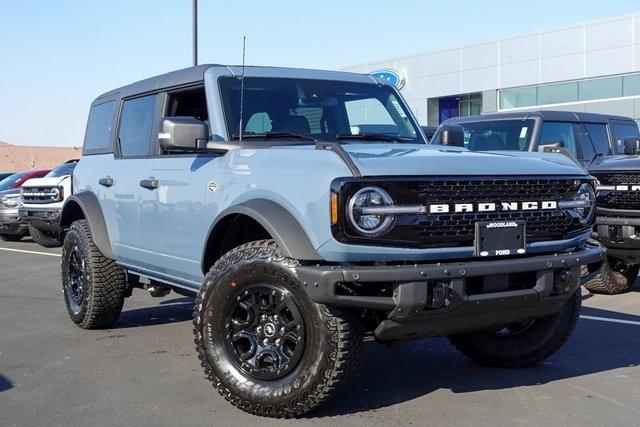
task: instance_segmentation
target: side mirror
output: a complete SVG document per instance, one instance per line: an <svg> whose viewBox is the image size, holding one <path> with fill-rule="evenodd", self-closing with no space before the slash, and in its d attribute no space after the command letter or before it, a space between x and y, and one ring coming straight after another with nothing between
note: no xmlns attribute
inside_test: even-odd
<svg viewBox="0 0 640 427"><path fill-rule="evenodd" d="M440 144L444 145L453 146L464 147L464 129L462 126L453 124L444 125L441 131L439 139Z"/></svg>
<svg viewBox="0 0 640 427"><path fill-rule="evenodd" d="M203 122L191 117L170 117L163 119L162 125L162 131L158 136L160 143L160 147L165 151L195 151L201 148L205 148L209 138L209 133L208 126Z"/></svg>
<svg viewBox="0 0 640 427"><path fill-rule="evenodd" d="M628 138L624 139L623 144L624 142L624 154L626 154L635 155L640 154L640 138L634 137L632 138Z"/></svg>
<svg viewBox="0 0 640 427"><path fill-rule="evenodd" d="M578 160L565 148L562 141L555 142L551 142L542 144L538 146L538 151L545 153L556 153L561 154L567 157L575 162L579 164Z"/></svg>

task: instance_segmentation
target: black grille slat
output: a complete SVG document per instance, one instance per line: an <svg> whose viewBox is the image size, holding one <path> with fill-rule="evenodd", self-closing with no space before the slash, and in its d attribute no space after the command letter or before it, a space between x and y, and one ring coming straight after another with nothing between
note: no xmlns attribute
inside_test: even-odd
<svg viewBox="0 0 640 427"><path fill-rule="evenodd" d="M635 210L640 209L640 191L605 191L599 192L597 199L597 206L608 209ZM616 173L614 174L594 174L599 180L601 185L640 185L640 174L636 173Z"/></svg>

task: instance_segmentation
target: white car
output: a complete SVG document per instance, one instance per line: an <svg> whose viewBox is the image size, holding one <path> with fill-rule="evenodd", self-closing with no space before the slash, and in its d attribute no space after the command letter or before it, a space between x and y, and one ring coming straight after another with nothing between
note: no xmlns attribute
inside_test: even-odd
<svg viewBox="0 0 640 427"><path fill-rule="evenodd" d="M34 241L44 247L54 247L61 246L60 233L60 215L65 199L71 195L72 190L71 175L77 163L77 160L71 160L55 168L44 177L31 179L25 182L21 188L22 205L19 211L20 219L28 223L29 227L29 232Z"/></svg>

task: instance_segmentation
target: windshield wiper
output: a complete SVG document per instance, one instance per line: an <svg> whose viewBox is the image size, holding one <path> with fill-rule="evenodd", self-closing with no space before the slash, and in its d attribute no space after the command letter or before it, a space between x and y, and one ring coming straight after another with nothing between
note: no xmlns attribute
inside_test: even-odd
<svg viewBox="0 0 640 427"><path fill-rule="evenodd" d="M374 140L393 141L397 141L399 138L384 134L336 134L336 140L349 140L353 139L368 140Z"/></svg>
<svg viewBox="0 0 640 427"><path fill-rule="evenodd" d="M288 132L270 132L266 133L251 133L247 134L243 133L242 138L245 139L262 139L285 138L296 138L308 141L316 141L315 139L301 134ZM231 139L237 140L240 138L240 134L233 134Z"/></svg>

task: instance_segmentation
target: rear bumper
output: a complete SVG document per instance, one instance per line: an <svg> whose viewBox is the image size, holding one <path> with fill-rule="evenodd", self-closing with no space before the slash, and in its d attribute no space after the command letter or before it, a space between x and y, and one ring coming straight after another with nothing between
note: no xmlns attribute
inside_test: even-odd
<svg viewBox="0 0 640 427"><path fill-rule="evenodd" d="M41 208L23 207L19 209L19 216L21 220L31 225L40 230L46 231L50 233L60 233L61 229L60 224L61 208Z"/></svg>
<svg viewBox="0 0 640 427"><path fill-rule="evenodd" d="M577 250L566 253L519 258L437 264L385 266L299 266L296 270L310 298L315 302L330 305L373 309L386 312L386 317L374 331L376 338L382 341L406 340L430 336L443 336L471 332L530 317L542 317L557 312L568 298L575 293L580 284L580 265L602 262L605 253L601 248L586 245ZM393 287L392 296L359 296L338 294L336 285L345 283L372 284L383 282L391 283ZM519 290L510 290L510 280L526 272L530 282L522 283ZM441 307L428 308L437 287L443 296Z"/></svg>

